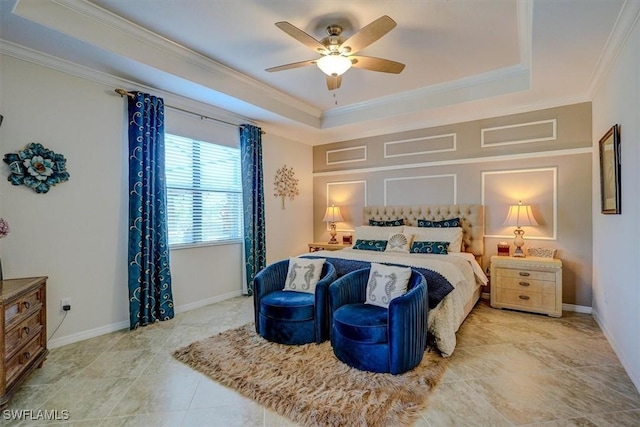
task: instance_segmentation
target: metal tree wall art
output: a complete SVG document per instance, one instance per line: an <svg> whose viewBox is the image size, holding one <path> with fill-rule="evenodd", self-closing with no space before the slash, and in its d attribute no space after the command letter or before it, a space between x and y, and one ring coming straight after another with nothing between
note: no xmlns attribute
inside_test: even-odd
<svg viewBox="0 0 640 427"><path fill-rule="evenodd" d="M38 193L47 193L50 187L68 180L70 175L66 170L66 160L63 155L54 152L44 147L38 143L30 143L25 149L18 152L5 154L3 161L9 165L11 173L8 177L8 181L15 185L24 185L29 187Z"/></svg>
<svg viewBox="0 0 640 427"><path fill-rule="evenodd" d="M274 182L274 197L280 197L282 202L281 208L285 210L285 199L287 196L290 200L294 200L295 196L299 195L298 184L298 180L295 176L294 168L289 168L285 165L276 171Z"/></svg>

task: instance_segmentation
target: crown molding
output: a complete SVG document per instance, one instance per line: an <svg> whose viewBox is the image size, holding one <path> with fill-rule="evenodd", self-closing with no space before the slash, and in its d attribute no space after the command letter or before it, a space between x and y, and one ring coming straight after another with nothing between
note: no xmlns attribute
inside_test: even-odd
<svg viewBox="0 0 640 427"><path fill-rule="evenodd" d="M215 61L207 57L159 35L85 0L18 0L13 13L21 17L48 27L84 42L137 62L192 82L282 116L316 128L320 127L321 110ZM76 25L68 25L72 21Z"/></svg>
<svg viewBox="0 0 640 427"><path fill-rule="evenodd" d="M627 40L640 19L640 2L636 0L626 0L622 7L608 39L595 67L587 93L590 99L594 98L608 73L622 50Z"/></svg>
<svg viewBox="0 0 640 427"><path fill-rule="evenodd" d="M0 55L4 55L35 64L112 88L122 87L128 90L139 90L153 93L163 98L167 104L172 104L178 107L186 109L195 113L210 116L237 124L247 123L252 124L257 124L254 120L211 105L156 88L121 78L38 51L0 39ZM114 92L112 96L121 96Z"/></svg>

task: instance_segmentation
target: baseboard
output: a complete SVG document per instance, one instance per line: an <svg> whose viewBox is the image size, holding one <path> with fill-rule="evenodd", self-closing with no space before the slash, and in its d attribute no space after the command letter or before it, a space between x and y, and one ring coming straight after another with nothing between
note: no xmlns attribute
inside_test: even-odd
<svg viewBox="0 0 640 427"><path fill-rule="evenodd" d="M52 349L106 334L129 328L129 320L114 323L89 330L49 340L47 344L48 348ZM179 306L176 306L174 310L176 314L190 311L215 303L224 301L242 295L242 291L238 290L210 298Z"/></svg>
<svg viewBox="0 0 640 427"><path fill-rule="evenodd" d="M593 311L592 315L596 322L599 326L620 362L628 375L630 379L633 383L635 385L636 389L640 391L640 372L634 371L628 361L623 357L624 353L621 352L615 341L599 317L597 311Z"/></svg>
<svg viewBox="0 0 640 427"><path fill-rule="evenodd" d="M240 290L235 291L213 297L191 303L175 307L175 313L181 313L186 312L200 308L209 305L227 300L242 295L242 291Z"/></svg>
<svg viewBox="0 0 640 427"><path fill-rule="evenodd" d="M584 306L569 304L563 304L562 306L562 310L564 311L568 311L587 314L592 314L592 307Z"/></svg>

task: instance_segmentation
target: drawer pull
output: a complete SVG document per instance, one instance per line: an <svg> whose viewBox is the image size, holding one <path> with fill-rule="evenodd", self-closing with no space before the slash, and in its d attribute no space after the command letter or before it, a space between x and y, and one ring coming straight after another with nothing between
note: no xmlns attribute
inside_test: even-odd
<svg viewBox="0 0 640 427"><path fill-rule="evenodd" d="M528 282L519 282L520 287L521 286L526 286L524 287L530 286L530 283Z"/></svg>
<svg viewBox="0 0 640 427"><path fill-rule="evenodd" d="M530 273L528 272L519 272L519 275L525 277L531 276L530 275Z"/></svg>
<svg viewBox="0 0 640 427"><path fill-rule="evenodd" d="M530 298L529 296L525 295L519 295L519 298L523 300L529 300Z"/></svg>
<svg viewBox="0 0 640 427"><path fill-rule="evenodd" d="M27 351L23 353L25 360L29 360L31 357L31 356L30 352Z"/></svg>
<svg viewBox="0 0 640 427"><path fill-rule="evenodd" d="M30 333L30 328L27 326L26 325L23 329L23 331L25 335L29 335Z"/></svg>
<svg viewBox="0 0 640 427"><path fill-rule="evenodd" d="M23 303L23 307L28 310L30 307L30 303L28 301L24 301Z"/></svg>

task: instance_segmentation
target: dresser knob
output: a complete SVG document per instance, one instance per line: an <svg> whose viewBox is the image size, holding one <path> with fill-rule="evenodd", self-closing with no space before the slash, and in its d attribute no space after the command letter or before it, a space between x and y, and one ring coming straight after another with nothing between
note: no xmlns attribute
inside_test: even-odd
<svg viewBox="0 0 640 427"><path fill-rule="evenodd" d="M523 300L529 300L530 298L529 296L525 295L519 295L519 298Z"/></svg>
<svg viewBox="0 0 640 427"><path fill-rule="evenodd" d="M519 285L523 286L527 287L525 286L530 286L530 283L526 282L519 282Z"/></svg>
<svg viewBox="0 0 640 427"><path fill-rule="evenodd" d="M530 273L528 272L519 272L519 275L525 277L531 276L530 275Z"/></svg>
<svg viewBox="0 0 640 427"><path fill-rule="evenodd" d="M32 357L31 356L30 352L26 351L25 353L24 351L24 355L23 353L25 359L28 360Z"/></svg>
<svg viewBox="0 0 640 427"><path fill-rule="evenodd" d="M30 307L30 303L28 301L24 301L23 303L23 307L28 310Z"/></svg>
<svg viewBox="0 0 640 427"><path fill-rule="evenodd" d="M24 334L29 335L30 333L30 328L26 326L23 329Z"/></svg>

